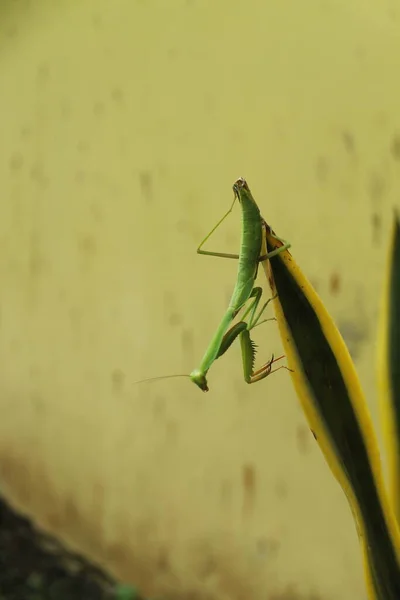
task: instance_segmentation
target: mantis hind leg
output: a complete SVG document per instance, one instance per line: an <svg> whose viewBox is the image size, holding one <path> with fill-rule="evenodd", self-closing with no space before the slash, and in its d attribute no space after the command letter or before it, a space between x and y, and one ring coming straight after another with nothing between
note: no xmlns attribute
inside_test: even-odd
<svg viewBox="0 0 400 600"><path fill-rule="evenodd" d="M259 325L267 321L276 320L274 317L260 321L262 315L271 301L276 298L276 295L270 298L264 303L259 312L257 316L256 314L257 308L260 302L263 291L261 287L255 287L252 291L250 298L254 298L253 302L249 306L244 313L241 319L243 322L249 313L250 314L247 327L248 331L250 331Z"/></svg>
<svg viewBox="0 0 400 600"><path fill-rule="evenodd" d="M222 253L210 251L202 250L202 247L211 236L222 223L225 219L232 211L237 198L235 196L234 200L230 208L201 242L197 249L197 253L204 255L220 257L224 258L239 259L239 254Z"/></svg>

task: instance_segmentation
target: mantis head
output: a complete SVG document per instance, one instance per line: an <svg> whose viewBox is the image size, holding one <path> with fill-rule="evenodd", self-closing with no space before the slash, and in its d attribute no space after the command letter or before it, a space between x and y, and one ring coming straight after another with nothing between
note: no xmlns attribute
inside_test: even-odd
<svg viewBox="0 0 400 600"><path fill-rule="evenodd" d="M196 384L201 390L205 392L209 391L206 375L197 369L193 371L192 371L189 376L192 382Z"/></svg>
<svg viewBox="0 0 400 600"><path fill-rule="evenodd" d="M241 193L242 193L244 189L246 192L250 192L248 185L246 181L243 177L240 177L233 185L233 190L235 195L238 199L240 202L241 198Z"/></svg>

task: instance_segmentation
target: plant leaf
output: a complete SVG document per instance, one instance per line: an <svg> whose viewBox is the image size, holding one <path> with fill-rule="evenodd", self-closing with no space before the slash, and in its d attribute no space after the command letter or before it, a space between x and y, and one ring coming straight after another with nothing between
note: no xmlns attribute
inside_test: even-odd
<svg viewBox="0 0 400 600"><path fill-rule="evenodd" d="M398 523L400 523L400 223L398 215L394 214L385 281L378 340L378 375L380 412L389 473L389 494Z"/></svg>
<svg viewBox="0 0 400 600"><path fill-rule="evenodd" d="M311 429L332 471L345 493L354 517L363 553L368 592L372 600L400 600L400 534L384 485L377 441L360 383L355 368L343 339L318 295L301 271L290 252L286 250L263 263L273 295L278 295L274 302L275 312L287 358L293 383ZM265 222L266 250L270 252L283 245Z"/></svg>

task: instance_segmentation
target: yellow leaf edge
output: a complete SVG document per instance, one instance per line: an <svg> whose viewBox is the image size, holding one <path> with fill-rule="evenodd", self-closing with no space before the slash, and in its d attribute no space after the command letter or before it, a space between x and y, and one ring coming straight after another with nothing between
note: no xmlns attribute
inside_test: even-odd
<svg viewBox="0 0 400 600"><path fill-rule="evenodd" d="M393 263L396 246L399 242L400 230L400 222L396 211L393 217L390 238L387 255L383 289L379 317L377 352L377 370L379 413L386 455L390 497L397 521L400 524L400 440L396 425L395 402L393 389L390 374L390 334L391 294Z"/></svg>

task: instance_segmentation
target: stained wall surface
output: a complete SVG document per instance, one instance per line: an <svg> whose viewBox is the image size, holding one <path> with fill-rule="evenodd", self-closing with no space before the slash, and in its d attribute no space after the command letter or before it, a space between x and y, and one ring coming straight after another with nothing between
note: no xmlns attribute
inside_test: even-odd
<svg viewBox="0 0 400 600"><path fill-rule="evenodd" d="M237 269L235 262L196 256L197 244L230 206L233 180L245 175L266 219L281 236L291 240L293 253L331 311L352 351L375 419L375 324L390 216L400 197L400 13L396 2L323 0L200 2L196 0L92 0L3 3L0 12L0 411L0 490L17 507L122 578L140 586L145 594L166 599L347 600L364 597L364 584L355 528L343 493L330 474L306 424L285 370L252 387L243 382L239 344L210 370L210 393L204 394L183 377L136 386L135 380L158 375L189 372L198 364L229 299ZM241 220L237 208L209 244L210 249L237 252ZM272 321L256 331L260 363L282 350L276 326Z"/></svg>

